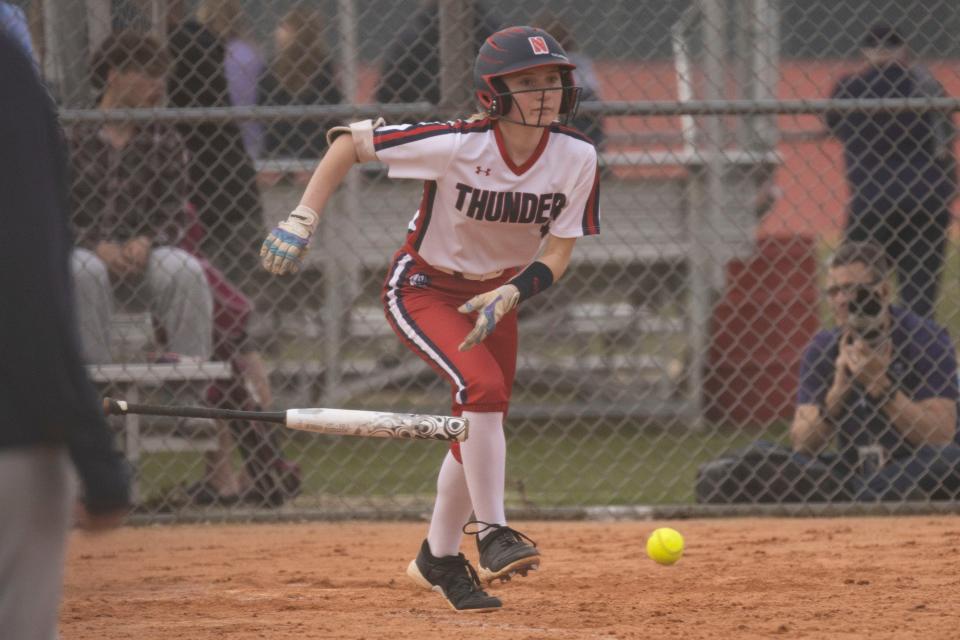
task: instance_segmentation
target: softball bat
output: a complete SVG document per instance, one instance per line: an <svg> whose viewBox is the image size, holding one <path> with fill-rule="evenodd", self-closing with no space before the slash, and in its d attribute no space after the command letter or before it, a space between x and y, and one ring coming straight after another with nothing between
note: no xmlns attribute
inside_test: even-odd
<svg viewBox="0 0 960 640"><path fill-rule="evenodd" d="M198 418L250 420L277 423L292 429L324 434L403 439L454 441L461 442L467 440L469 427L467 419L461 417L325 408L304 408L281 411L245 411L214 408L136 404L117 399L103 398L103 408L106 415L125 415L130 414Z"/></svg>

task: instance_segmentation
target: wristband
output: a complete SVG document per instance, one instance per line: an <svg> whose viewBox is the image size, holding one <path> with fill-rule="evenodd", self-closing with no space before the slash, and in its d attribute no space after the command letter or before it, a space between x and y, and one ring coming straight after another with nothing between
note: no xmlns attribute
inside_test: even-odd
<svg viewBox="0 0 960 640"><path fill-rule="evenodd" d="M553 283L553 274L550 268L542 262L534 261L508 282L518 288L519 294L519 303L537 294L550 287Z"/></svg>

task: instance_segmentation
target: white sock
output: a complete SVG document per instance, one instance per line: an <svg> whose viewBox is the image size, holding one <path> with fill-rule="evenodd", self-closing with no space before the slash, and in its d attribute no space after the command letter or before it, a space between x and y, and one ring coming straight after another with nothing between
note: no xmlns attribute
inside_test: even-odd
<svg viewBox="0 0 960 640"><path fill-rule="evenodd" d="M506 521L504 504L506 448L502 412L466 412L462 415L469 420L469 438L460 445L464 473L476 520L488 523L505 525Z"/></svg>
<svg viewBox="0 0 960 640"><path fill-rule="evenodd" d="M437 495L427 537L431 553L436 557L458 555L463 534L462 528L469 518L472 511L472 506L462 465L448 452L442 464L437 481Z"/></svg>

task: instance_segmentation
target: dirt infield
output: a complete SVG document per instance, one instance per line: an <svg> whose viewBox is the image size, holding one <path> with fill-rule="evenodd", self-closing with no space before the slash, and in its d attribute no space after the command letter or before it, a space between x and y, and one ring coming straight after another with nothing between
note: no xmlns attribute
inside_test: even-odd
<svg viewBox="0 0 960 640"><path fill-rule="evenodd" d="M959 638L956 596L960 589L960 518L926 517L826 519L744 519L665 522L536 522L515 524L539 542L545 562L541 572L491 589L506 602L503 611L486 614L456 614L435 594L414 589L403 572L425 532L424 524L362 523L192 526L127 528L101 536L74 534L69 549L61 633L65 640L138 638L301 640L305 638L491 640L655 638ZM687 553L676 566L662 567L645 558L642 541L657 526L674 526L687 537Z"/></svg>

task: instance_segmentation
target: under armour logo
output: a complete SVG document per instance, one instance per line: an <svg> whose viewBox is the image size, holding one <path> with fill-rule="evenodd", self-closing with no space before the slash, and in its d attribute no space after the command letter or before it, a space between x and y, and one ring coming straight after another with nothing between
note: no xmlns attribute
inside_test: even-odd
<svg viewBox="0 0 960 640"><path fill-rule="evenodd" d="M488 176L492 173L490 168L483 168L480 166L476 166L476 171L474 172L478 175L483 175Z"/></svg>

